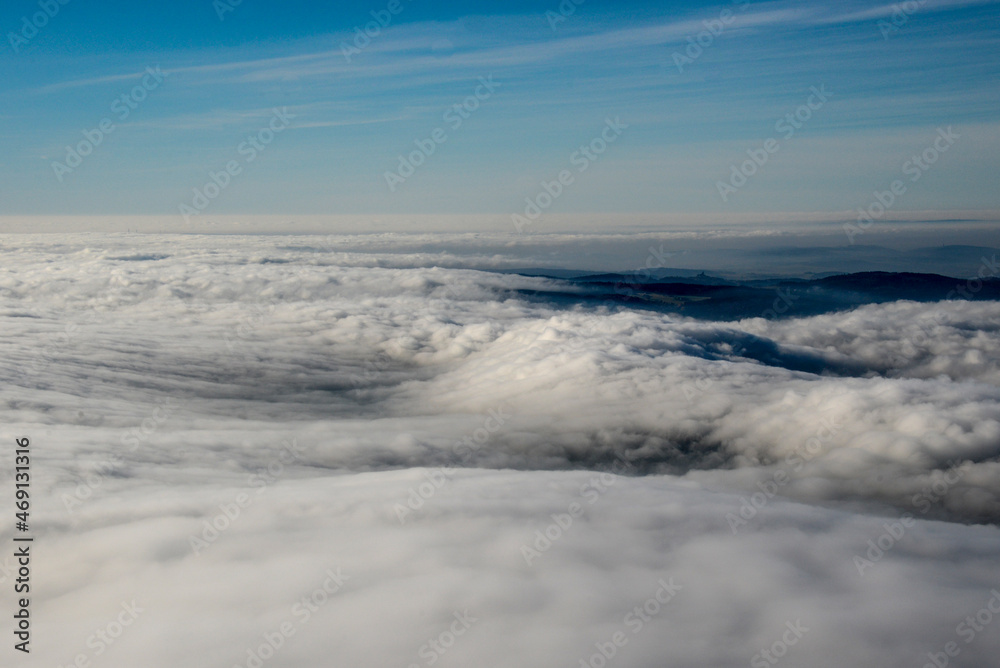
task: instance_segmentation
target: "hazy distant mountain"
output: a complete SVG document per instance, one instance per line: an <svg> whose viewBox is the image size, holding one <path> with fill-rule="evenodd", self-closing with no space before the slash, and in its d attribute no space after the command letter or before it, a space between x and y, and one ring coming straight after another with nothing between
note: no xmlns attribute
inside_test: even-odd
<svg viewBox="0 0 1000 668"><path fill-rule="evenodd" d="M605 302L680 314L704 319L727 320L755 317L775 318L813 315L852 308L860 305L905 300L928 302L950 299L1000 300L1000 278L988 278L980 283L934 274L878 272L862 272L836 275L815 279L758 279L750 281L732 281L699 273L694 276L667 280L658 277L645 281L631 274L593 274L566 278L566 291L519 291L524 295L550 300L562 304Z"/></svg>

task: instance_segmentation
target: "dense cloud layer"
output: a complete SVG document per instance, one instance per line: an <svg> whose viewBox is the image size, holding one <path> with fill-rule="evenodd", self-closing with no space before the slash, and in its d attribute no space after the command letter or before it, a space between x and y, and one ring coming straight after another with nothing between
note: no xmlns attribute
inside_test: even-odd
<svg viewBox="0 0 1000 668"><path fill-rule="evenodd" d="M799 620L810 630L788 650L787 665L918 665L953 640L970 666L1000 649L992 628L966 640L956 627L990 600L1000 548L1000 304L993 302L890 303L817 317L711 323L616 307L566 308L520 294L571 289L552 280L461 269L403 268L399 257L310 247L301 240L182 237L57 242L39 238L5 253L0 272L0 396L7 442L25 434L33 439L38 541L37 659L64 666L80 651L100 665L247 665L247 649L288 618L298 630L265 665L432 665L420 647L466 611L477 620L434 665L578 666L621 629L628 639L612 661L623 666L746 665ZM134 596L146 611L101 658L85 641ZM301 626L290 607L338 568L351 579ZM622 618L672 578L683 588L637 634ZM231 525L215 539L204 521Z"/></svg>

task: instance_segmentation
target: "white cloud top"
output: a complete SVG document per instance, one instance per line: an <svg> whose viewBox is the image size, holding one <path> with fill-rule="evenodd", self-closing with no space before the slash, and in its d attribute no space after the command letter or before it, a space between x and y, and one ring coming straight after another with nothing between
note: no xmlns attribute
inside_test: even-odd
<svg viewBox="0 0 1000 668"><path fill-rule="evenodd" d="M815 317L714 323L625 309L567 307L522 297L518 290L565 290L558 281L461 269L399 268L387 253L296 249L286 238L263 247L258 237L9 238L0 272L0 391L5 439L32 438L35 535L34 663L69 666L81 655L95 666L568 666L923 665L955 642L961 665L987 665L1000 649L990 606L1000 612L996 564L1000 547L1000 304L993 302L892 303ZM12 499L13 475L4 474L4 497ZM0 559L0 576L11 581L11 562Z"/></svg>

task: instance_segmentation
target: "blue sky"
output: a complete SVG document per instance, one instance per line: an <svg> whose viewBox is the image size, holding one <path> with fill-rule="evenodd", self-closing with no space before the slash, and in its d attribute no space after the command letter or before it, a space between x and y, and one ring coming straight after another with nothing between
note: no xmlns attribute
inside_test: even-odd
<svg viewBox="0 0 1000 668"><path fill-rule="evenodd" d="M243 1L222 16L211 0L146 3L42 0L54 15L34 33L23 24L41 10L38 1L10 0L0 11L4 40L0 66L0 215L179 215L229 165L238 168L199 215L519 213L566 169L573 179L544 211L554 213L647 212L654 213L843 212L866 206L897 178L907 184L893 211L1000 210L1000 190L996 186L1000 149L1000 4L959 0L929 0L897 6L866 2L584 2L561 15L559 1L454 3L402 0L394 16L387 1L336 3ZM934 145L938 129L950 127L957 136L914 183L903 172L907 160ZM777 147L744 183L723 197L719 186L770 138ZM417 150L417 140L435 151L391 189L386 174L399 171L399 158ZM343 53L375 11L392 20L356 52ZM582 159L579 149L599 139L609 118L623 127L600 155ZM66 148L88 142L85 133L102 141L71 170ZM791 137L779 120L811 103ZM446 111L463 102L475 109L462 113L460 126ZM250 137L273 140L260 150L247 148ZM674 53L698 55L676 66ZM828 92L823 103L811 94L813 87Z"/></svg>

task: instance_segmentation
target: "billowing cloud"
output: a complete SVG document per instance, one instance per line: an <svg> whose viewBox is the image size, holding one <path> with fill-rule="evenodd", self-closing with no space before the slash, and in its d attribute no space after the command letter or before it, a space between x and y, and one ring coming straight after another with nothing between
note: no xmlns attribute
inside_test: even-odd
<svg viewBox="0 0 1000 668"><path fill-rule="evenodd" d="M576 289L554 279L404 264L389 255L280 239L265 248L258 239L189 237L35 239L5 249L0 275L0 374L5 438L31 437L35 542L33 660L63 667L82 655L94 665L198 666L443 665L551 666L922 665L954 642L963 664L983 665L1000 650L990 605L1000 611L996 572L1000 510L1000 304L992 302L887 303L819 316L715 322L542 297Z"/></svg>

